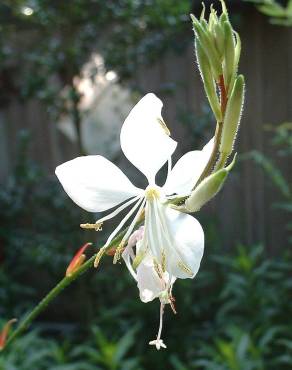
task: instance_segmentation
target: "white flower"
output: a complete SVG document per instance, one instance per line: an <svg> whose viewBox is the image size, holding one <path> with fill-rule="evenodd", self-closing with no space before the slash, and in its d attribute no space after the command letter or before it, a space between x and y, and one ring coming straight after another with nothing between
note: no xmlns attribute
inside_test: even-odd
<svg viewBox="0 0 292 370"><path fill-rule="evenodd" d="M171 157L178 144L169 136L169 132L161 116L162 102L153 94L146 94L132 110L122 126L120 137L121 147L125 155L131 163L145 175L148 181L147 189L141 189L134 186L118 167L101 155L79 157L56 167L56 174L66 192L77 205L90 212L99 212L108 210L119 205L114 211L96 222L96 229L105 221L113 217L126 208L132 205L129 211L109 237L103 249L104 250L123 227L129 219L133 217L117 251L122 252L137 223L141 213L145 208L145 227L142 240L137 244L136 254L132 262L130 253L125 258L128 267L137 280L142 301L147 302L159 296L161 299L163 291L170 292L173 281L177 278L193 278L199 269L204 247L204 234L201 226L197 220L189 215L181 213L169 207L165 202L174 195L183 196L189 194L199 178L209 159L213 145L212 139L201 151L191 151L181 157L171 170ZM168 175L164 186L160 187L155 184L155 178L157 173L168 160ZM164 347L158 341L155 345ZM169 295L165 295L166 302Z"/></svg>

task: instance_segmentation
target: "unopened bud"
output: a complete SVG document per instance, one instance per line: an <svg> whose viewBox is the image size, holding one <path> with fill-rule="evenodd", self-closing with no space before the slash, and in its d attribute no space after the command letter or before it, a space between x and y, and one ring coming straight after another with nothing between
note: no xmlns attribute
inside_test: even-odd
<svg viewBox="0 0 292 370"><path fill-rule="evenodd" d="M16 322L18 320L14 318L14 319L9 320L4 326L1 332L0 333L0 350L1 352L4 348L6 344L9 332L12 324Z"/></svg>
<svg viewBox="0 0 292 370"><path fill-rule="evenodd" d="M229 97L232 91L236 77L238 69L239 62L241 53L241 40L239 34L233 30L234 35L235 39L234 61L234 72L232 76L231 80L229 83L227 93L228 97Z"/></svg>
<svg viewBox="0 0 292 370"><path fill-rule="evenodd" d="M225 40L224 29L221 24L220 22L217 22L214 27L214 31L216 36L215 39L216 47L220 55L221 59L223 58L224 54Z"/></svg>
<svg viewBox="0 0 292 370"><path fill-rule="evenodd" d="M205 91L211 107L215 116L217 121L220 122L222 121L222 116L221 109L218 97L216 90L216 86L214 80L212 76L210 62L209 64L208 58L202 48L200 41L197 39L195 42L195 46L198 64L200 71L202 80L203 80Z"/></svg>
<svg viewBox="0 0 292 370"><path fill-rule="evenodd" d="M81 247L75 255L71 261L66 271L66 277L71 277L74 273L78 271L78 270L84 262L86 258L86 255L84 254L85 250L93 243L87 243Z"/></svg>
<svg viewBox="0 0 292 370"><path fill-rule="evenodd" d="M191 20L192 18L195 33L205 53L209 59L214 78L217 82L219 79L219 77L222 73L222 66L220 60L220 56L215 46L213 38L209 30L208 29L208 25L204 19L200 22L191 14Z"/></svg>
<svg viewBox="0 0 292 370"><path fill-rule="evenodd" d="M224 67L224 77L226 88L227 91L229 87L233 77L236 73L235 68L235 42L231 25L229 22L224 22L225 45Z"/></svg>
<svg viewBox="0 0 292 370"><path fill-rule="evenodd" d="M222 9L222 15L220 15L226 17L226 20L228 20L228 13L226 5L224 0L220 0Z"/></svg>
<svg viewBox="0 0 292 370"><path fill-rule="evenodd" d="M227 156L231 154L235 140L239 125L240 121L244 98L244 77L241 75L239 75L236 80L229 100L228 101L225 114L223 123L223 127L220 145L219 151Z"/></svg>
<svg viewBox="0 0 292 370"><path fill-rule="evenodd" d="M195 212L200 210L202 206L211 200L221 189L229 173L233 167L235 162L236 156L234 156L232 163L228 166L212 174L203 180L195 189L191 194L189 198L186 200L185 205L186 209L190 212Z"/></svg>

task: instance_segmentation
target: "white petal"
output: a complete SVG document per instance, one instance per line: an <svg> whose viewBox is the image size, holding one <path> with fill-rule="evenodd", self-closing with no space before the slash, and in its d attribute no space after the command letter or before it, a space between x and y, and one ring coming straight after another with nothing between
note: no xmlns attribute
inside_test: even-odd
<svg viewBox="0 0 292 370"><path fill-rule="evenodd" d="M150 257L145 257L138 267L137 270L137 277L138 287L140 294L140 298L142 302L146 303L151 301L159 296L166 288L164 281L158 277Z"/></svg>
<svg viewBox="0 0 292 370"><path fill-rule="evenodd" d="M171 171L163 188L165 194L169 195L173 194L177 194L181 196L186 195L190 192L195 185L203 171L209 159L213 149L214 141L212 138L206 146L200 151L191 151L182 156L178 161Z"/></svg>
<svg viewBox="0 0 292 370"><path fill-rule="evenodd" d="M120 140L122 149L125 155L132 164L138 168L147 178L150 184L154 182L156 174L175 150L177 143L172 139L168 135L160 122L162 119L161 115L162 103L154 94L151 93L144 96L136 105L132 110L126 119L121 130Z"/></svg>
<svg viewBox="0 0 292 370"><path fill-rule="evenodd" d="M111 162L105 158L97 155L98 156L89 156L79 157L64 163L57 167L55 172L64 189L74 202L82 208L90 212L99 212L107 210L130 198L141 194L142 190L134 186L119 168Z"/></svg>
<svg viewBox="0 0 292 370"><path fill-rule="evenodd" d="M153 258L149 252L149 250L137 268L137 285L139 290L140 296L141 301L145 303L149 302L158 297L166 288L166 282L168 278L168 274L166 272L163 280L160 278L154 268ZM139 240L136 246L136 255L144 248L143 240Z"/></svg>
<svg viewBox="0 0 292 370"><path fill-rule="evenodd" d="M193 278L198 272L204 249L204 232L199 222L192 216L173 210L168 207L164 207L164 215L167 228L168 239L167 250L166 258L167 270L170 275L179 278Z"/></svg>

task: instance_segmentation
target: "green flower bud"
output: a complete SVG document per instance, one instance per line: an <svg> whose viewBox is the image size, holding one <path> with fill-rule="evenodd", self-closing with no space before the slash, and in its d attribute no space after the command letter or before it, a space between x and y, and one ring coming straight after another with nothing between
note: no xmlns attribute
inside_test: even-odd
<svg viewBox="0 0 292 370"><path fill-rule="evenodd" d="M229 97L234 85L235 80L238 69L239 61L241 53L241 40L239 34L233 30L233 31L235 38L235 45L234 64L234 73L231 80L229 84L227 93L228 97Z"/></svg>
<svg viewBox="0 0 292 370"><path fill-rule="evenodd" d="M219 54L212 39L212 35L208 29L205 28L208 27L207 21L203 20L200 23L192 14L191 16L195 32L198 40L200 41L201 45L209 59L213 74L216 81L218 81L219 77L222 73L222 68Z"/></svg>
<svg viewBox="0 0 292 370"><path fill-rule="evenodd" d="M220 53L220 58L223 59L224 54L225 40L224 29L220 23L221 22L217 22L214 27L215 37L216 48L217 48L219 55Z"/></svg>
<svg viewBox="0 0 292 370"><path fill-rule="evenodd" d="M224 118L223 123L223 127L220 145L219 151L227 156L231 154L238 129L240 121L243 104L244 98L244 77L240 74L236 79L234 85L231 95L228 101Z"/></svg>
<svg viewBox="0 0 292 370"><path fill-rule="evenodd" d="M198 64L201 75L204 85L205 91L211 107L215 116L217 121L222 122L222 116L221 109L218 97L216 90L216 86L211 72L211 67L208 58L205 53L200 42L197 38L195 41L195 46Z"/></svg>
<svg viewBox="0 0 292 370"><path fill-rule="evenodd" d="M213 5L212 3L210 10L210 12L208 24L208 28L210 32L213 32L214 30L215 25L218 23L218 18L216 12L213 7Z"/></svg>
<svg viewBox="0 0 292 370"><path fill-rule="evenodd" d="M233 30L230 23L228 22L224 22L225 45L224 46L225 51L224 62L224 78L227 91L229 87L233 77L235 74L235 42L233 34Z"/></svg>
<svg viewBox="0 0 292 370"><path fill-rule="evenodd" d="M225 168L218 171L204 179L195 189L191 194L189 198L186 200L185 205L186 210L190 212L195 212L200 210L202 206L211 200L221 189L229 173L233 167L235 162L236 154L231 164Z"/></svg>
<svg viewBox="0 0 292 370"><path fill-rule="evenodd" d="M221 4L222 12L222 16L226 17L225 21L226 20L228 20L228 13L226 5L224 0L220 0Z"/></svg>

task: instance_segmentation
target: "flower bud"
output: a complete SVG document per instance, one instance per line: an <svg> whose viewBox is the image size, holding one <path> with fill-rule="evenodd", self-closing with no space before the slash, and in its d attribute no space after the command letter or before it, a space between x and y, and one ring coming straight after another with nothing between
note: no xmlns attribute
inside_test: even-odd
<svg viewBox="0 0 292 370"><path fill-rule="evenodd" d="M0 333L0 350L1 352L4 348L6 344L7 339L10 329L11 325L17 321L18 320L14 318L14 319L9 320L4 326L1 332Z"/></svg>
<svg viewBox="0 0 292 370"><path fill-rule="evenodd" d="M225 114L223 123L223 127L220 145L219 151L227 156L231 154L238 129L240 121L243 104L244 96L244 77L240 74L236 79L234 85L231 95L228 101Z"/></svg>
<svg viewBox="0 0 292 370"><path fill-rule="evenodd" d="M224 22L224 30L225 40L224 49L225 53L224 58L224 77L226 88L227 91L229 87L233 77L236 73L235 68L235 42L232 28L229 22Z"/></svg>
<svg viewBox="0 0 292 370"><path fill-rule="evenodd" d="M208 29L208 23L203 19L200 23L192 14L191 16L195 32L197 37L201 44L202 48L207 56L209 60L212 70L214 78L217 82L219 79L219 77L222 73L222 66L220 60L220 56L214 44L214 40L212 40L213 35Z"/></svg>
<svg viewBox="0 0 292 370"><path fill-rule="evenodd" d="M238 69L239 62L241 53L241 42L239 34L235 31L233 29L233 31L235 38L234 60L234 73L229 84L227 93L228 97L229 97L234 85L234 83Z"/></svg>
<svg viewBox="0 0 292 370"><path fill-rule="evenodd" d="M81 266L84 262L86 258L86 256L84 253L84 251L93 243L87 243L81 247L75 255L67 268L66 273L66 277L71 277Z"/></svg>
<svg viewBox="0 0 292 370"><path fill-rule="evenodd" d="M217 22L214 27L214 31L216 36L215 39L216 47L219 53L221 58L223 58L224 54L225 40L224 29L220 23L221 22Z"/></svg>
<svg viewBox="0 0 292 370"><path fill-rule="evenodd" d="M224 20L228 20L228 13L226 5L224 0L220 0L221 3L222 13L221 17L225 17L226 19Z"/></svg>
<svg viewBox="0 0 292 370"><path fill-rule="evenodd" d="M200 41L196 38L195 45L197 59L199 68L204 85L205 91L211 107L215 116L217 121L220 122L222 121L222 116L221 109L218 97L216 90L216 86L213 78L211 72L211 67L207 57L202 48Z"/></svg>
<svg viewBox="0 0 292 370"><path fill-rule="evenodd" d="M233 167L235 162L236 156L234 156L232 163L228 166L212 174L203 180L195 189L185 203L185 208L190 212L195 212L200 210L202 206L211 200L221 189L229 173Z"/></svg>

